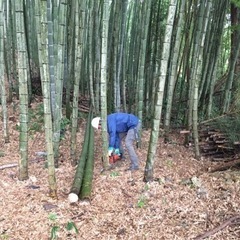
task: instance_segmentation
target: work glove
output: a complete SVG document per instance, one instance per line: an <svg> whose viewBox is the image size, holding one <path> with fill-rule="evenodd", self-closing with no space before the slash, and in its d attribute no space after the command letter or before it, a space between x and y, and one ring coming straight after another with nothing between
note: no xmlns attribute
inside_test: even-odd
<svg viewBox="0 0 240 240"><path fill-rule="evenodd" d="M111 156L114 150L114 148L113 147L109 147L108 150L108 155Z"/></svg>
<svg viewBox="0 0 240 240"><path fill-rule="evenodd" d="M120 153L120 149L118 148L116 148L114 153L117 155L122 155Z"/></svg>

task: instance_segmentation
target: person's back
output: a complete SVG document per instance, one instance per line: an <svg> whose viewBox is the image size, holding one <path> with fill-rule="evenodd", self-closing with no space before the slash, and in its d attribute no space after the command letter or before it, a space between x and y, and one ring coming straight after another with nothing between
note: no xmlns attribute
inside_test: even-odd
<svg viewBox="0 0 240 240"><path fill-rule="evenodd" d="M109 135L112 132L122 133L134 128L138 125L139 121L139 118L132 114L124 113L114 113L107 116L107 123Z"/></svg>

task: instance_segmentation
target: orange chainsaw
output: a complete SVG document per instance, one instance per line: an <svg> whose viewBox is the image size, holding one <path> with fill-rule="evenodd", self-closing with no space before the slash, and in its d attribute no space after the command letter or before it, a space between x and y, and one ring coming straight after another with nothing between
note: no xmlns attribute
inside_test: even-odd
<svg viewBox="0 0 240 240"><path fill-rule="evenodd" d="M121 159L121 155L113 153L112 153L110 157L109 155L109 163L112 164L120 160Z"/></svg>

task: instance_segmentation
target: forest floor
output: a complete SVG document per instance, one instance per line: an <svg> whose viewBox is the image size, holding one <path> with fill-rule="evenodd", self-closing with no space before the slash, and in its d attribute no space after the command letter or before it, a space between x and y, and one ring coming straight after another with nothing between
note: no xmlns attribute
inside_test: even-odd
<svg viewBox="0 0 240 240"><path fill-rule="evenodd" d="M77 239L94 239L112 240L116 239L137 240L178 240L203 239L203 237L196 237L209 231L209 240L227 240L240 239L240 172L233 170L211 173L206 170L218 164L207 159L198 160L194 159L193 149L184 147L183 142L183 136L176 132L172 134L171 144L165 144L160 136L154 167L154 181L147 183L143 181L144 170L150 135L150 130L143 130L142 137L142 148L137 150L140 160L140 170L133 172L124 171L129 165L129 159L115 163L114 168L108 171L102 172L101 153L101 137L99 133L95 132L95 162L93 186L91 200L89 201L84 200L74 204L68 203L68 196L77 167L72 167L70 163L70 134L68 130L60 145L60 166L56 170L58 190L58 200L51 199L48 195L48 173L44 159L39 152L45 152L44 134L39 132L31 136L29 140L29 179L25 181L18 181L18 167L0 169L0 239L18 240ZM0 167L6 164L17 163L19 159L19 132L17 128L18 119L9 107L10 143L4 143L2 135L0 143ZM78 154L80 154L86 125L81 121L78 134ZM2 134L2 122L0 122L0 130Z"/></svg>

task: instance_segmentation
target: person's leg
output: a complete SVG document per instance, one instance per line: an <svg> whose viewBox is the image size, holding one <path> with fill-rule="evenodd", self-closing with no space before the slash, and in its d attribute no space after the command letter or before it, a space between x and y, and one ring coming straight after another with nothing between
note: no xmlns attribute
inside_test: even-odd
<svg viewBox="0 0 240 240"><path fill-rule="evenodd" d="M124 153L124 149L122 143L124 137L126 137L127 133L119 133L120 141L120 146L119 150L120 148L121 158L124 159L125 159Z"/></svg>
<svg viewBox="0 0 240 240"><path fill-rule="evenodd" d="M135 151L134 147L135 135L134 129L130 129L127 133L126 140L125 138L126 147L128 151L131 162L131 164L130 168L134 169L138 169L139 165L138 157Z"/></svg>

